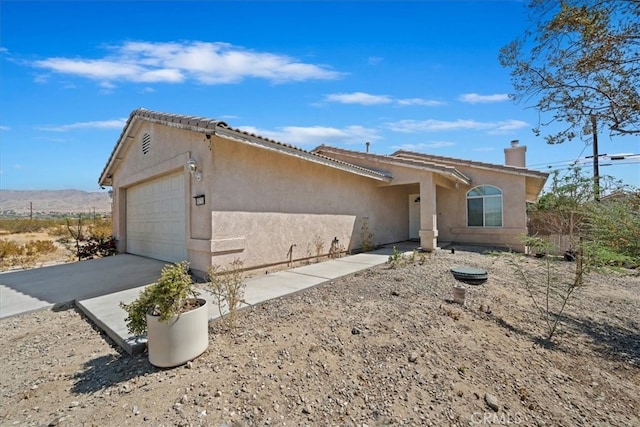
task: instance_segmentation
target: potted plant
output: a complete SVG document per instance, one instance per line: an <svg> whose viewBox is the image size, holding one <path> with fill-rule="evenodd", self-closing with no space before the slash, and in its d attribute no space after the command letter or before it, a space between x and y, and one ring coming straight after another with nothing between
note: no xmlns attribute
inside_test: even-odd
<svg viewBox="0 0 640 427"><path fill-rule="evenodd" d="M129 304L121 302L120 306L127 312L126 324L130 333L136 335L147 335L147 348L150 363L158 367L174 367L185 363L202 354L208 348L208 305L206 299L200 298L190 273L188 262L184 261L178 263L165 265L157 282L148 286L140 292L138 298Z"/></svg>

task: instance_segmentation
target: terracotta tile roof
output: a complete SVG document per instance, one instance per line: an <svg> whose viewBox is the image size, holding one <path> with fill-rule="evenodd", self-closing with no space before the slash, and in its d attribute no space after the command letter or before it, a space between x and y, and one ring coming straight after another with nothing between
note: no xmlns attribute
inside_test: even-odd
<svg viewBox="0 0 640 427"><path fill-rule="evenodd" d="M312 152L284 143L230 127L223 121L207 118L158 112L140 108L131 113L101 174L99 180L101 186L112 184L109 172L113 165L121 148L126 140L128 134L136 121L141 120L192 131L225 138L294 156L330 167L382 181L390 181L391 177L385 173L355 165L316 153Z"/></svg>
<svg viewBox="0 0 640 427"><path fill-rule="evenodd" d="M312 152L326 155L330 157L333 154L346 156L357 159L358 158L377 161L388 164L396 164L430 171L438 173L456 181L460 181L466 184L471 184L471 179L459 171L454 167L449 165L428 161L421 159L414 159L374 154L345 149L324 145L315 148Z"/></svg>
<svg viewBox="0 0 640 427"><path fill-rule="evenodd" d="M545 179L548 177L549 173L513 166L495 164L470 160L459 159L455 158L419 153L402 150L398 150L389 156L393 157L405 159L420 160L437 163L461 166L471 166L486 169L497 170L535 177Z"/></svg>

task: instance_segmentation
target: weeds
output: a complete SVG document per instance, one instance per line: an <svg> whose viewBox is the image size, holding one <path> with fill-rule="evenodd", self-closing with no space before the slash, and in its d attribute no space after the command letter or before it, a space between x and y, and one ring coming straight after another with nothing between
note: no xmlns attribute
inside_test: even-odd
<svg viewBox="0 0 640 427"><path fill-rule="evenodd" d="M217 304L220 316L226 320L227 330L235 329L237 316L237 311L243 301L246 285L244 281L242 271L243 263L240 259L235 259L228 268L222 268L217 265L210 266L207 273L209 284L208 286L214 296L214 300ZM225 306L227 314L224 318Z"/></svg>
<svg viewBox="0 0 640 427"><path fill-rule="evenodd" d="M363 217L362 220L360 232L361 232L361 244L363 252L368 252L376 248L373 242L374 234L370 231L369 226L369 217Z"/></svg>
<svg viewBox="0 0 640 427"><path fill-rule="evenodd" d="M320 235L316 234L314 238L312 243L315 249L315 252L316 262L320 262L320 259L322 255L324 247L324 243Z"/></svg>
<svg viewBox="0 0 640 427"><path fill-rule="evenodd" d="M403 253L398 250L396 246L393 246L393 251L391 255L390 254L387 262L390 266L392 269L402 265L405 264L406 259Z"/></svg>
<svg viewBox="0 0 640 427"><path fill-rule="evenodd" d="M410 264L416 264L423 265L427 258L427 254L414 249L410 255L408 255L398 250L394 245L392 255L389 255L387 263L392 269Z"/></svg>

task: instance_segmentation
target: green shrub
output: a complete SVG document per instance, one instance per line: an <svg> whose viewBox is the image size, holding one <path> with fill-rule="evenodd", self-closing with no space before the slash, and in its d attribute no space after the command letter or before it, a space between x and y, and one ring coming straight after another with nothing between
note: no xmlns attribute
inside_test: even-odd
<svg viewBox="0 0 640 427"><path fill-rule="evenodd" d="M197 298L199 294L189 272L189 264L185 261L169 265L165 265L161 272L161 276L158 282L148 286L139 294L138 298L129 304L120 303L120 307L126 311L128 316L125 320L129 332L135 335L140 335L146 333L147 329L146 313L159 316L160 322L165 322L174 316L183 313L188 306L187 301L191 298Z"/></svg>

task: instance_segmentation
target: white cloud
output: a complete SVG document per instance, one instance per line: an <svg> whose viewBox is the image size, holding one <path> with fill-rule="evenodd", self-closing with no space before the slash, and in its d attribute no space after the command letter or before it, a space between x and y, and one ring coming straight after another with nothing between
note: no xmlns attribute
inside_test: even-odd
<svg viewBox="0 0 640 427"><path fill-rule="evenodd" d="M409 151L422 152L434 149L449 147L456 145L454 142L446 141L431 141L433 142L414 144L402 144L391 147L396 150L405 150Z"/></svg>
<svg viewBox="0 0 640 427"><path fill-rule="evenodd" d="M421 121L417 120L403 120L396 122L391 122L384 124L390 129L395 132L406 133L432 132L443 131L468 130L488 131L488 133L497 134L506 133L529 126L526 122L515 120L511 120L495 122L482 122L474 120L467 120L443 121L430 119Z"/></svg>
<svg viewBox="0 0 640 427"><path fill-rule="evenodd" d="M347 104L376 105L383 104L387 104L394 101L388 96L384 95L373 95L361 92L355 92L353 93L340 93L327 95L325 98L326 101Z"/></svg>
<svg viewBox="0 0 640 427"><path fill-rule="evenodd" d="M530 126L526 122L518 120L508 120L504 121L496 122L496 127L488 132L491 134L507 134L519 129L521 129Z"/></svg>
<svg viewBox="0 0 640 427"><path fill-rule="evenodd" d="M34 77L34 82L43 84L47 82L49 78L49 76L45 74L39 74Z"/></svg>
<svg viewBox="0 0 640 427"><path fill-rule="evenodd" d="M354 125L339 129L339 128L316 126L308 127L290 126L279 128L276 130L266 130L253 127L240 127L241 130L263 137L297 146L315 146L323 144L331 145L344 144L362 144L366 141L372 141L380 139L377 130Z"/></svg>
<svg viewBox="0 0 640 427"><path fill-rule="evenodd" d="M441 101L424 99L418 98L408 98L406 99L400 99L396 101L400 106L411 106L415 105L422 106L436 106L445 105L447 104Z"/></svg>
<svg viewBox="0 0 640 427"><path fill-rule="evenodd" d="M183 81L184 77L179 70L171 69L150 69L139 64L119 62L116 60L78 60L62 58L50 58L50 59L34 62L35 66L64 74L70 74L104 82L122 80L147 83L162 82L174 83Z"/></svg>
<svg viewBox="0 0 640 427"><path fill-rule="evenodd" d="M395 99L387 95L377 95L361 92L354 92L352 93L342 93L330 94L325 96L325 101L346 104L375 105L387 104L394 103L400 106L434 106L445 105L444 102L419 98L415 98Z"/></svg>
<svg viewBox="0 0 640 427"><path fill-rule="evenodd" d="M220 116L220 119L228 120L231 119L238 119L239 117L240 116L227 114L225 115Z"/></svg>
<svg viewBox="0 0 640 427"><path fill-rule="evenodd" d="M194 41L181 43L128 42L110 49L110 55L97 59L82 58L76 59L55 57L34 62L34 66L54 72L82 77L102 82L166 83L181 83L191 79L203 84L221 84L236 83L247 78L259 78L277 83L318 79L338 79L342 74L323 66L300 62L287 56L265 52L256 52L226 43L214 43Z"/></svg>
<svg viewBox="0 0 640 427"><path fill-rule="evenodd" d="M397 132L406 133L428 132L454 130L467 129L486 129L488 124L471 120L442 121L429 119L421 121L417 120L403 120L386 124L390 129Z"/></svg>
<svg viewBox="0 0 640 427"><path fill-rule="evenodd" d="M96 121L86 122L81 122L53 127L43 127L39 128L40 130L58 132L64 132L81 129L122 129L126 123L126 119L119 119L115 120Z"/></svg>
<svg viewBox="0 0 640 427"><path fill-rule="evenodd" d="M463 102L474 104L479 103L492 103L508 101L509 99L508 94L502 94L482 95L475 93L470 93L466 94L459 95L459 100Z"/></svg>
<svg viewBox="0 0 640 427"><path fill-rule="evenodd" d="M0 131L7 131L11 130L11 128L7 126L1 125L0 127Z"/></svg>

